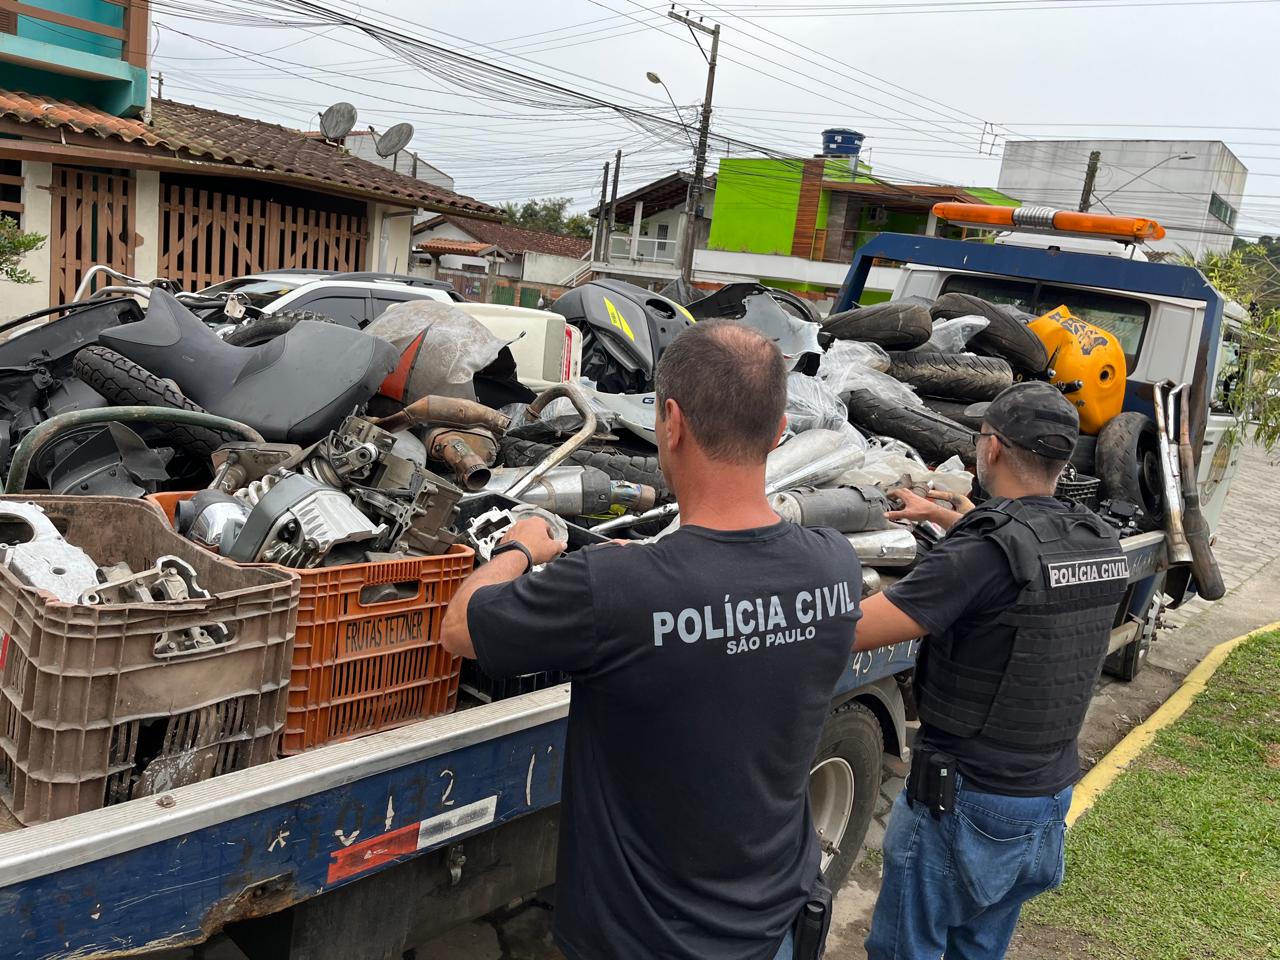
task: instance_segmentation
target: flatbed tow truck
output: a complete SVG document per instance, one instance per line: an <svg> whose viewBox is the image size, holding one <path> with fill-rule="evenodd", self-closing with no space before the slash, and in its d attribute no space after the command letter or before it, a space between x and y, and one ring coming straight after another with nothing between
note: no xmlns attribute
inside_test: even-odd
<svg viewBox="0 0 1280 960"><path fill-rule="evenodd" d="M452 714L279 760L153 796L23 829L0 810L0 953L8 960L120 958L201 942L224 929L250 958L304 960L402 958L415 944L553 883L558 806L570 689L569 683L491 703L464 703ZM1128 381L1125 408L1153 412L1152 385L1165 380L1188 384L1205 514L1216 518L1232 474L1232 446L1224 440L1227 419L1211 412L1224 324L1224 298L1193 268L1118 256L1073 252L1054 237L1033 246L882 234L857 253L836 310L856 304L873 263L902 266L898 294L936 295L958 285L977 294L990 284L1063 303L1102 326L1118 310L1141 327ZM848 873L865 837L880 782L882 753L907 759L909 699L904 696L919 640L853 655L834 693L810 783L815 823L822 833L824 869L837 885ZM1124 538L1131 587L1113 630L1111 669L1129 677L1140 667L1166 597L1178 603L1195 589L1185 564L1170 564L1166 534L1154 531Z"/></svg>

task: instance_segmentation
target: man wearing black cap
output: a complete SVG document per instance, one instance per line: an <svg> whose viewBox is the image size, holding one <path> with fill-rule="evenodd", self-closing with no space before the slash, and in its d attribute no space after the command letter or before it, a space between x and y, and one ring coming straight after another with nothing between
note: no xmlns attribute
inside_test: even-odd
<svg viewBox="0 0 1280 960"><path fill-rule="evenodd" d="M1108 647L1109 634L1129 573L1116 533L1088 509L1054 498L1055 485L1079 438L1078 414L1059 391L1044 383L1022 383L1009 388L991 403L976 441L978 480L991 498L963 512L901 490L894 493L904 504L891 518L934 521L950 531L907 577L865 601L854 648L861 650L924 636L913 685L921 722L907 787L895 803L884 841L884 881L866 946L871 960L981 960L1004 957L1023 903L1062 881L1064 820L1079 771L1077 737Z"/></svg>

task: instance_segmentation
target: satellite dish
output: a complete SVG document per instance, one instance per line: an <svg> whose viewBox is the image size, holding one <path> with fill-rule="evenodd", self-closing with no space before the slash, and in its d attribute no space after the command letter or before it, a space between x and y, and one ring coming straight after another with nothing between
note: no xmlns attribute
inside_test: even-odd
<svg viewBox="0 0 1280 960"><path fill-rule="evenodd" d="M349 102L337 102L330 106L321 114L320 125L320 131L325 140L334 141L342 139L353 129L357 119L356 108Z"/></svg>
<svg viewBox="0 0 1280 960"><path fill-rule="evenodd" d="M414 129L410 123L398 123L387 130L382 136L378 138L375 147L377 154L382 157L390 157L402 150L411 140L414 134Z"/></svg>

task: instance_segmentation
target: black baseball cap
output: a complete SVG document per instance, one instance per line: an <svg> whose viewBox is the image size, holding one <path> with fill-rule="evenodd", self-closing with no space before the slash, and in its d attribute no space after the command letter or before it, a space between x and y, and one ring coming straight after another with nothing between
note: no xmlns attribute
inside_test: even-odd
<svg viewBox="0 0 1280 960"><path fill-rule="evenodd" d="M1071 456L1079 436L1079 416L1076 409L1056 387L1043 382L1034 381L1015 384L1001 392L989 405L983 417L984 423L1010 443L1051 460L1066 460Z"/></svg>

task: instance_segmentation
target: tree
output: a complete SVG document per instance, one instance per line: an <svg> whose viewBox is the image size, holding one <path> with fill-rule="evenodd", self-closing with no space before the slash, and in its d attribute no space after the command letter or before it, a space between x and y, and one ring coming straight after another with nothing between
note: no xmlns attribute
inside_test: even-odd
<svg viewBox="0 0 1280 960"><path fill-rule="evenodd" d="M1223 348L1238 353L1232 371L1230 352L1224 380L1227 405L1237 419L1236 434L1244 433L1251 424L1253 441L1271 452L1280 442L1280 267L1272 259L1280 250L1256 244L1236 248L1225 254L1208 254L1196 264L1216 289L1245 308L1247 315L1239 331L1230 331Z"/></svg>
<svg viewBox="0 0 1280 960"><path fill-rule="evenodd" d="M26 253L37 249L45 242L46 236L33 233L23 233L16 220L8 216L0 217L0 279L22 284L36 283L36 278L27 270L21 266L21 260Z"/></svg>
<svg viewBox="0 0 1280 960"><path fill-rule="evenodd" d="M592 228L592 221L585 213L567 214L567 208L572 201L570 197L532 199L519 203L509 201L500 206L507 220L517 226L562 235L578 237L590 237Z"/></svg>

